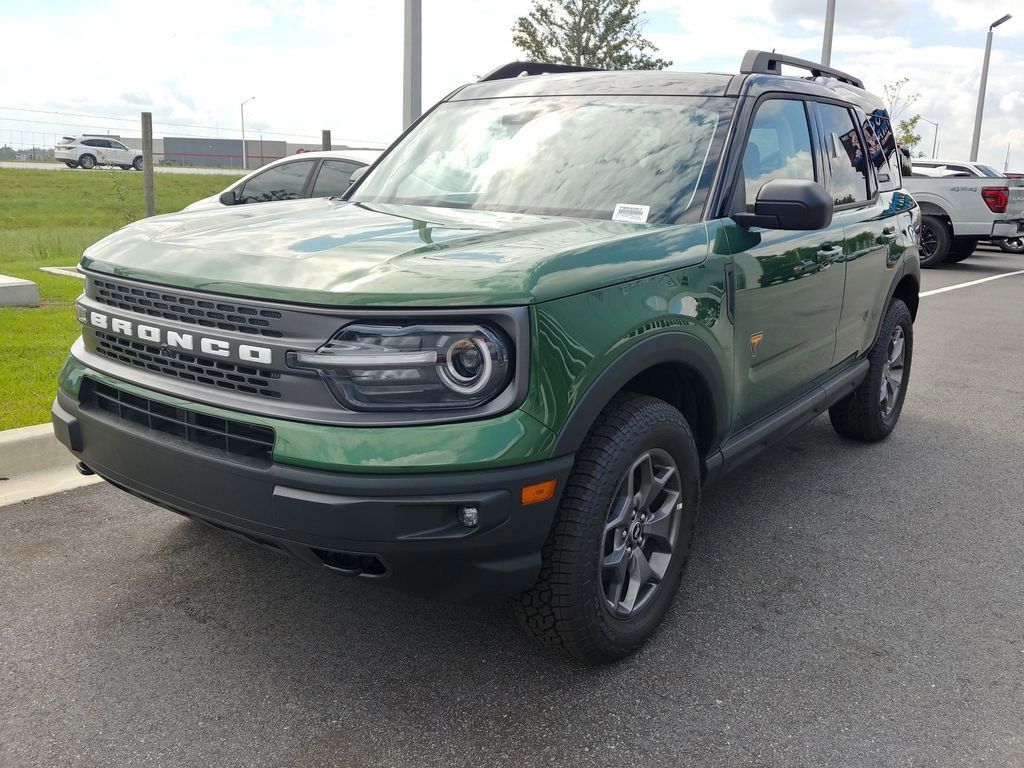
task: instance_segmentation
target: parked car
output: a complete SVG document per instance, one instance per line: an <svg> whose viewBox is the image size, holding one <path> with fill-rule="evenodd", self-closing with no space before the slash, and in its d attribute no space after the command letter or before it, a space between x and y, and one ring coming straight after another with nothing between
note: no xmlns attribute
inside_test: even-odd
<svg viewBox="0 0 1024 768"><path fill-rule="evenodd" d="M273 161L232 184L219 194L204 198L186 206L185 211L216 209L226 206L263 202L339 196L347 192L352 173L373 163L381 154L380 150L362 150L355 149L314 152L307 151Z"/></svg>
<svg viewBox="0 0 1024 768"><path fill-rule="evenodd" d="M63 136L54 147L54 161L63 161L70 168L91 169L98 166L116 166L126 170L142 170L143 159L141 151L130 148L116 138L104 136L80 135L78 136Z"/></svg>
<svg viewBox="0 0 1024 768"><path fill-rule="evenodd" d="M539 640L594 664L622 658L647 641L673 603L694 538L702 489L826 410L839 435L866 443L883 440L895 429L908 391L919 290L918 207L903 190L896 144L883 103L850 74L779 54L750 51L737 75L601 70L515 61L451 93L353 184L344 200L297 200L274 206L158 216L137 222L87 248L80 264L87 280L77 311L84 330L61 373L52 416L56 434L81 463L121 489L332 572L388 582L398 588L448 600L512 594L520 622ZM836 462L819 456L805 461L825 479ZM783 65L809 71L808 78L779 75ZM869 475L863 492L878 492Z"/></svg>
<svg viewBox="0 0 1024 768"><path fill-rule="evenodd" d="M916 158L912 160L914 175L937 177L960 176L977 177L1000 178L1004 176L990 166L974 162L951 161L923 158Z"/></svg>
<svg viewBox="0 0 1024 768"><path fill-rule="evenodd" d="M1007 251L1015 252L1011 240L1024 233L1024 180L1006 178L988 166L976 163L915 159L913 163L913 174L904 180L904 185L917 201L922 211L921 266L929 267L962 261L972 255L980 241L990 241Z"/></svg>

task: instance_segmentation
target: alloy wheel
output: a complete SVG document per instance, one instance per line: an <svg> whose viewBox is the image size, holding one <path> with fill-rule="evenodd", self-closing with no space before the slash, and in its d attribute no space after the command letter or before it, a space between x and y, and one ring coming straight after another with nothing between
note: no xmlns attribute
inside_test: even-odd
<svg viewBox="0 0 1024 768"><path fill-rule="evenodd" d="M888 418L896 407L903 382L905 358L905 337L903 327L897 323L889 340L886 359L882 373L880 391L880 405L883 418Z"/></svg>
<svg viewBox="0 0 1024 768"><path fill-rule="evenodd" d="M599 566L599 575L605 606L616 618L627 618L645 607L657 591L668 570L678 540L681 503L680 475L675 461L665 450L654 448L645 452L632 463L619 482L605 522L602 555Z"/></svg>

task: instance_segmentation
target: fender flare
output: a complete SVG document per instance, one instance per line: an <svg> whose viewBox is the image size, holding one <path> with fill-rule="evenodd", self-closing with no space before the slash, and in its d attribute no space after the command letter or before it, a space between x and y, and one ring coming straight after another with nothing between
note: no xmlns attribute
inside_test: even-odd
<svg viewBox="0 0 1024 768"><path fill-rule="evenodd" d="M871 344L864 354L868 354L879 338L885 318L886 312L892 301L897 288L904 278L909 276L914 282L919 293L920 289L920 270L907 269L905 260L900 266L893 278L887 292L886 299L881 313L878 322Z"/></svg>
<svg viewBox="0 0 1024 768"><path fill-rule="evenodd" d="M574 406L560 430L552 455L559 456L577 451L599 415L616 394L638 374L655 365L669 363L682 365L700 379L710 396L713 406L712 439L707 451L708 456L717 449L728 425L726 386L719 363L711 349L702 341L692 334L676 331L666 331L636 343L623 352L601 371Z"/></svg>

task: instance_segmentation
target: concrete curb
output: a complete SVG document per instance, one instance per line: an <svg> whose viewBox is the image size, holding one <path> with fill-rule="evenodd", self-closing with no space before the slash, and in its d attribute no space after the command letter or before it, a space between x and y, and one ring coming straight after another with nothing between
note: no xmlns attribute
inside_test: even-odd
<svg viewBox="0 0 1024 768"><path fill-rule="evenodd" d="M48 423L22 428L0 431L0 507L27 499L50 494L95 483L101 480L95 476L81 476L75 468L77 460L54 436L52 426Z"/></svg>

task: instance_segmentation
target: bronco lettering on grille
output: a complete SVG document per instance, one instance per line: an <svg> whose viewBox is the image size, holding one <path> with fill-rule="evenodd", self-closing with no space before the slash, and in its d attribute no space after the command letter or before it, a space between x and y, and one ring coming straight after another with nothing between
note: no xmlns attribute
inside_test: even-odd
<svg viewBox="0 0 1024 768"><path fill-rule="evenodd" d="M148 324L138 323L90 310L83 322L91 327L147 342L185 351L199 351L204 354L215 357L230 357L234 348L230 341L167 330ZM242 361L268 365L272 365L272 349L246 344L239 344L234 351Z"/></svg>

